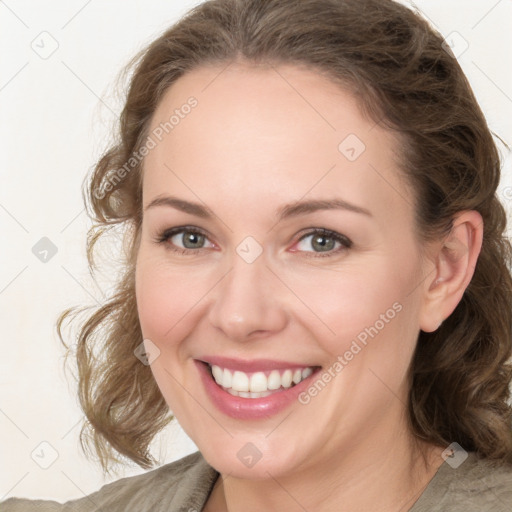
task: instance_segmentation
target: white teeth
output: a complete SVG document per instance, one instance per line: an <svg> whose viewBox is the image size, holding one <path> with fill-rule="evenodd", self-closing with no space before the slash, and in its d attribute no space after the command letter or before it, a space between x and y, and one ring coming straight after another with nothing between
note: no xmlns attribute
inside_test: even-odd
<svg viewBox="0 0 512 512"><path fill-rule="evenodd" d="M225 369L224 369L222 378L223 386L227 388L231 388L232 384L232 374L229 370ZM217 382L220 382L217 380L216 378Z"/></svg>
<svg viewBox="0 0 512 512"><path fill-rule="evenodd" d="M282 388L286 389L297 384L309 376L313 373L313 368L309 367L294 370L288 369L283 371L273 370L267 375L263 372L256 372L249 375L241 371L233 371L222 368L216 365L212 365L211 369L213 377L217 384L222 387L232 395L247 398L258 398L267 396L273 392Z"/></svg>
<svg viewBox="0 0 512 512"><path fill-rule="evenodd" d="M267 378L263 372L258 372L253 374L250 378L250 382L249 387L251 392L260 392L267 391Z"/></svg>
<svg viewBox="0 0 512 512"><path fill-rule="evenodd" d="M224 372L220 367L216 366L212 366L212 373L214 377L214 379L218 382L222 380L223 380L223 376Z"/></svg>
<svg viewBox="0 0 512 512"><path fill-rule="evenodd" d="M307 368L305 368L302 372L302 378L303 380L310 376L313 372L311 368L309 367Z"/></svg>
<svg viewBox="0 0 512 512"><path fill-rule="evenodd" d="M225 390L232 395L241 397L246 398L259 398L268 396L269 395L273 393L269 391L263 392L241 392L235 391L229 388Z"/></svg>
<svg viewBox="0 0 512 512"><path fill-rule="evenodd" d="M233 374L232 383L231 388L236 391L247 392L249 391L249 378L244 372L236 371Z"/></svg>
<svg viewBox="0 0 512 512"><path fill-rule="evenodd" d="M281 378L282 385L284 388L288 388L291 387L292 380L293 374L292 376L292 371L288 369L283 374Z"/></svg>
<svg viewBox="0 0 512 512"><path fill-rule="evenodd" d="M275 390L280 388L281 386L281 379L280 374L277 370L273 370L269 375L268 379L267 388L270 390Z"/></svg>

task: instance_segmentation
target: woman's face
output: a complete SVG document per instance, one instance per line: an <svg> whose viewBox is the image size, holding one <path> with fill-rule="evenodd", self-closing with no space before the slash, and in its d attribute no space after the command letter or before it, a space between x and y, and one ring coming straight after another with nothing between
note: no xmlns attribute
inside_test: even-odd
<svg viewBox="0 0 512 512"><path fill-rule="evenodd" d="M265 478L333 464L362 450L375 451L393 442L406 430L407 374L421 322L424 279L434 266L421 256L422 249L415 235L412 196L398 169L398 144L391 134L362 116L353 97L319 75L291 65L265 69L238 64L227 67L200 68L183 76L166 92L152 120L143 187L143 221L136 279L138 311L146 345L155 358L150 367L168 406L211 465L222 472L249 478Z"/></svg>

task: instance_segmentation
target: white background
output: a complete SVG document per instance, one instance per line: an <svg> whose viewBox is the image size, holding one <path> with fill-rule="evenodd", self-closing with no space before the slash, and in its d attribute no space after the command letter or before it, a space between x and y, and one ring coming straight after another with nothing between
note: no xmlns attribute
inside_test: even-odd
<svg viewBox="0 0 512 512"><path fill-rule="evenodd" d="M0 307L2 326L0 368L0 500L10 496L50 498L62 501L83 496L114 478L104 479L98 466L83 457L78 441L81 413L77 404L75 386L71 373L63 371L63 350L55 331L55 319L65 307L103 302L108 292L108 285L99 286L89 277L85 255L85 237L89 222L82 207L81 186L86 173L100 156L121 106L114 84L118 71L137 52L199 1L142 0L116 1L83 0L36 2L21 0L0 0L0 140L3 146L0 155ZM423 0L415 3L446 38L450 34L456 50L470 45L459 58L493 131L512 147L512 69L510 53L512 46L512 3L508 0ZM171 427L155 440L153 453L163 464L196 450L193 444L177 426ZM511 210L512 184L510 159L504 147L499 145L506 162L501 191L507 210ZM44 236L56 245L58 252L45 264L35 257L31 248ZM131 464L117 478L144 472ZM38 463L50 462L54 450L58 456L51 466L44 470ZM59 46L51 56L43 54L53 46Z"/></svg>

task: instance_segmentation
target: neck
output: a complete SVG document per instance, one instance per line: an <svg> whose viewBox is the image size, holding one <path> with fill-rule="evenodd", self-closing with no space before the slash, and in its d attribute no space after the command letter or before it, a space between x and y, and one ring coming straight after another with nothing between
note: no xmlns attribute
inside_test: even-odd
<svg viewBox="0 0 512 512"><path fill-rule="evenodd" d="M289 512L303 512L310 509L319 512L334 510L342 512L404 512L410 509L422 493L443 461L441 457L442 448L415 441L405 430L386 440L382 438L355 440L346 452L334 454L328 459L323 458L321 464L314 464L299 471L275 476L269 474L269 479L257 480L242 479L222 474L208 500L205 512L258 512L262 510L285 510Z"/></svg>

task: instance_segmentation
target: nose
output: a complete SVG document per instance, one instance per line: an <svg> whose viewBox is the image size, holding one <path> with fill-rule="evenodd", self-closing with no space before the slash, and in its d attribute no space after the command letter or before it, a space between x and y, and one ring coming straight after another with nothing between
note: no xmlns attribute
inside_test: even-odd
<svg viewBox="0 0 512 512"><path fill-rule="evenodd" d="M212 303L208 315L210 324L223 333L227 337L236 341L246 341L281 331L286 325L288 316L285 305L282 300L285 288L267 267L264 258L260 257L252 263L248 263L235 254L231 269L215 288L215 292L212 296Z"/></svg>

